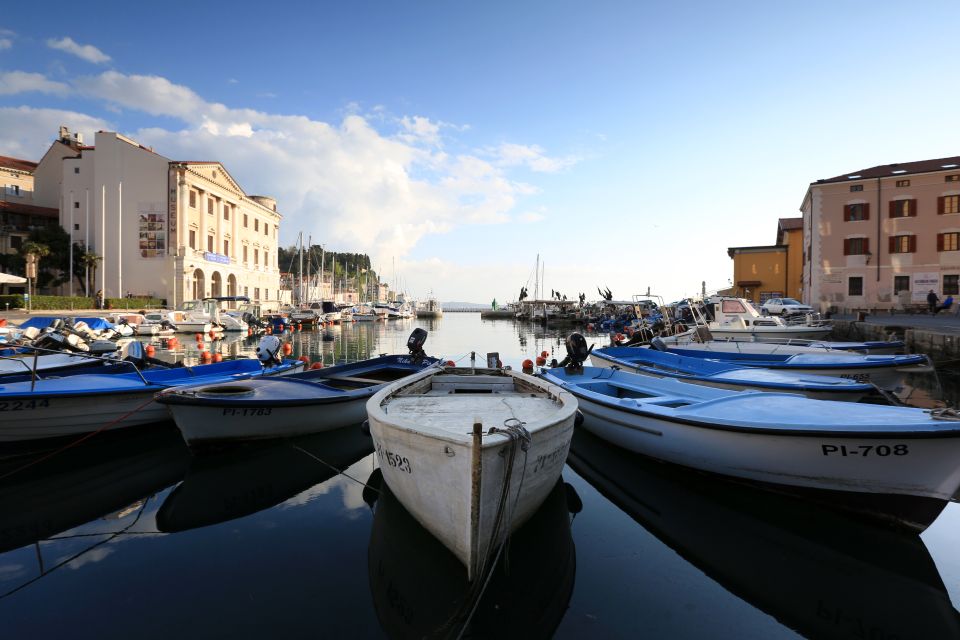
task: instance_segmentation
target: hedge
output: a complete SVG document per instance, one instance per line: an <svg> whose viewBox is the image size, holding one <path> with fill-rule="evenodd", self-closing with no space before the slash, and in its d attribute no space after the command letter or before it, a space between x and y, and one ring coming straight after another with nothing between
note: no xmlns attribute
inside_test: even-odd
<svg viewBox="0 0 960 640"><path fill-rule="evenodd" d="M96 303L93 297L36 295L31 298L31 309L35 311L52 310L87 310L96 309ZM106 298L107 309L120 310L135 310L162 307L164 301L156 298L139 297L135 298ZM26 308L23 294L14 294L10 295L0 295L0 310L5 310L8 303L10 309Z"/></svg>

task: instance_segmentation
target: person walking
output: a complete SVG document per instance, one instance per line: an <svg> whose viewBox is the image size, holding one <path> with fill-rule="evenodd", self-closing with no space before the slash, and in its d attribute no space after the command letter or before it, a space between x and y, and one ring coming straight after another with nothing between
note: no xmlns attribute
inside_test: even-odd
<svg viewBox="0 0 960 640"><path fill-rule="evenodd" d="M929 308L930 313L935 315L938 311L937 306L939 299L935 292L931 289L927 296L927 300Z"/></svg>
<svg viewBox="0 0 960 640"><path fill-rule="evenodd" d="M98 289L95 295L95 302L97 310L103 310L103 302L104 302L102 289Z"/></svg>

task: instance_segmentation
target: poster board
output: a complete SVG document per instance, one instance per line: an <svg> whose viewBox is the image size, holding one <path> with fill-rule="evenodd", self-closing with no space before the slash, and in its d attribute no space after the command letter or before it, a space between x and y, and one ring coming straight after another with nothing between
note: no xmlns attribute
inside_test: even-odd
<svg viewBox="0 0 960 640"><path fill-rule="evenodd" d="M939 296L940 294L939 273L917 273L913 274L911 292L911 299L913 303L926 303L928 294L931 289Z"/></svg>

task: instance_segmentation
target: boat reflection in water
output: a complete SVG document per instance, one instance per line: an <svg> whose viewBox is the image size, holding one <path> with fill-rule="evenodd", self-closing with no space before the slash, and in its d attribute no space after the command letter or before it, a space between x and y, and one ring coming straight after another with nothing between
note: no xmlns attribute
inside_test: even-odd
<svg viewBox="0 0 960 640"><path fill-rule="evenodd" d="M77 446L57 453L44 460L40 455L9 460L0 465L0 476L9 475L0 481L0 553L44 540L64 531L120 511L126 513L131 505L183 479L190 456L177 431L166 425L133 429L124 432L101 434Z"/></svg>
<svg viewBox="0 0 960 640"><path fill-rule="evenodd" d="M484 580L468 582L465 566L410 515L389 490L377 468L370 478L364 496L369 503L376 502L368 553L368 573L373 602L381 626L390 638L522 637L526 639L551 637L566 611L574 585L576 562L571 530L571 512L580 511L580 501L572 487L559 480L537 512L514 533L504 548L485 590L481 591Z"/></svg>
<svg viewBox="0 0 960 640"><path fill-rule="evenodd" d="M192 459L184 481L169 494L158 511L156 518L158 530L165 532L177 532L215 524L249 515L276 505L335 476L341 471L373 452L372 440L361 432L358 424L317 435L247 444L229 448Z"/></svg>
<svg viewBox="0 0 960 640"><path fill-rule="evenodd" d="M779 495L656 461L616 448L581 430L576 431L567 463L594 487L655 536L730 591L805 636L879 639L960 637L960 616L952 605L937 568L919 535L879 527L795 498Z"/></svg>

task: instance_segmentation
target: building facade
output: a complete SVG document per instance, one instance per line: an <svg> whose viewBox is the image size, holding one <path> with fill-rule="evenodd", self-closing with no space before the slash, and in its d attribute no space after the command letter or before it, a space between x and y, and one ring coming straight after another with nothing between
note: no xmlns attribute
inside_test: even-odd
<svg viewBox="0 0 960 640"><path fill-rule="evenodd" d="M57 192L60 223L75 241L102 257L94 286L104 292L105 297L150 296L165 299L170 307L208 296L244 295L268 305L279 296L280 280L277 262L280 216L272 197L247 195L218 161L173 161L116 132L98 132L93 146L85 146L62 129L58 140L39 163L37 193L48 200Z"/></svg>
<svg viewBox="0 0 960 640"><path fill-rule="evenodd" d="M803 301L822 311L851 311L857 309L901 309L908 305L924 303L930 289L942 296L960 294L960 156L948 158L879 166L814 182L809 187L802 202L804 250L803 277Z"/></svg>
<svg viewBox="0 0 960 640"><path fill-rule="evenodd" d="M802 273L803 269L802 254L803 243L802 218L781 218L778 222L776 245L728 248L728 255L734 260L734 273L732 294L749 299L755 303L760 304L773 297L788 297L799 298L802 293Z"/></svg>

